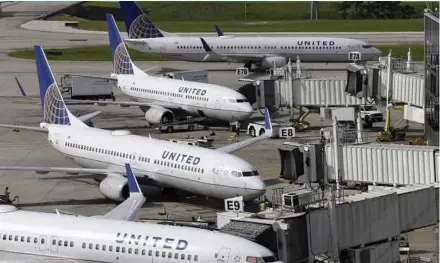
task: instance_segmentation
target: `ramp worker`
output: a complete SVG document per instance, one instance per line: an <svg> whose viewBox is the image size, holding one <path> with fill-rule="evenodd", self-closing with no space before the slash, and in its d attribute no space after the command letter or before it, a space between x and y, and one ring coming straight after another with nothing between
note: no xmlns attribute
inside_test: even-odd
<svg viewBox="0 0 440 263"><path fill-rule="evenodd" d="M8 201L10 201L10 192L8 191L8 187L6 187L4 193L5 199Z"/></svg>

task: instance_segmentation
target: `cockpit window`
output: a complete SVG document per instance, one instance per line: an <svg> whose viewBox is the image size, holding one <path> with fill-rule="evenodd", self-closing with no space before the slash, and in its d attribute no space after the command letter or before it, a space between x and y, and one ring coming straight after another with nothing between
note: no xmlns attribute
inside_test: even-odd
<svg viewBox="0 0 440 263"><path fill-rule="evenodd" d="M236 100L232 99L228 99L228 102L231 103L236 103Z"/></svg>
<svg viewBox="0 0 440 263"><path fill-rule="evenodd" d="M257 170L254 170L252 171L255 176L258 176L259 174Z"/></svg>
<svg viewBox="0 0 440 263"><path fill-rule="evenodd" d="M366 44L361 46L364 48L371 48L374 46L370 44Z"/></svg>
<svg viewBox="0 0 440 263"><path fill-rule="evenodd" d="M242 172L242 173L244 177L255 176L253 172Z"/></svg>
<svg viewBox="0 0 440 263"><path fill-rule="evenodd" d="M244 103L249 101L246 99L237 99L237 101L236 99L237 103Z"/></svg>

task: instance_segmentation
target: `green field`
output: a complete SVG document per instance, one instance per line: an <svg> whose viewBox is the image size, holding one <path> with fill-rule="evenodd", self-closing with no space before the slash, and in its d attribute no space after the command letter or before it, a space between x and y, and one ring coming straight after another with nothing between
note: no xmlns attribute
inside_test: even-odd
<svg viewBox="0 0 440 263"><path fill-rule="evenodd" d="M148 9L152 11L147 15L155 21L222 21L244 21L246 16L247 21L267 21L290 20L302 20L310 18L311 1L264 1L248 2L230 1L218 2L196 1L137 1L136 3L143 9ZM318 15L319 19L342 19L342 14L337 11L337 6L342 2L325 2L323 1L318 3ZM95 1L83 3L84 7L94 11L96 7L100 8L115 9L119 12L119 6L118 2L98 2ZM414 7L419 19L423 17L423 12L427 2L401 2ZM434 6L438 6L438 2L431 2ZM101 20L105 20L104 16Z"/></svg>
<svg viewBox="0 0 440 263"><path fill-rule="evenodd" d="M141 8L150 10L148 15L161 29L171 32L214 32L214 24L219 25L224 32L328 32L335 31L339 32L406 31L423 31L423 11L428 2L402 2L401 5L407 5L413 8L415 13L410 19L380 19L358 20L343 20L343 13L337 8L342 2L318 2L318 21L309 21L311 2L307 1L263 2L224 2L186 1L182 2L164 1L143 1L137 3ZM53 20L78 20L80 29L106 31L105 18L105 13L113 13L116 19L122 21L121 14L118 2L85 2L74 12L70 13L71 16L59 15L48 19ZM119 30L126 31L122 22L118 22ZM363 12L376 14L381 10L371 10ZM434 6L438 6L438 2L429 2Z"/></svg>
<svg viewBox="0 0 440 263"><path fill-rule="evenodd" d="M157 21L157 26L163 30L170 32L215 32L214 24L216 24L227 34L230 32L376 32L380 31L385 32L396 32L423 31L424 25L423 19L414 19L410 20L353 20L349 21L343 20L322 20L312 21L308 20L276 21L255 22L231 21L217 21L201 23L200 21L182 21L177 23L174 21ZM83 30L106 31L106 23L103 21L93 21L75 18L68 16L59 16L61 15L50 18L56 20L74 20L79 22L78 28ZM120 31L126 31L123 22L117 21L118 26Z"/></svg>
<svg viewBox="0 0 440 263"><path fill-rule="evenodd" d="M80 47L61 49L46 49L47 57L49 61L55 60L60 61L111 61L110 50L108 46L91 46L89 47ZM388 45L384 46L378 45L377 47L384 53L384 57L392 48L392 56L406 59L409 46L412 50L412 59L415 61L423 61L424 57L424 45ZM161 61L168 60L154 55L149 55L130 49L130 55L133 61ZM28 49L24 50L19 50L9 53L9 56L17 58L34 59L34 53L33 49ZM50 55L50 53L55 51L62 51L63 55Z"/></svg>

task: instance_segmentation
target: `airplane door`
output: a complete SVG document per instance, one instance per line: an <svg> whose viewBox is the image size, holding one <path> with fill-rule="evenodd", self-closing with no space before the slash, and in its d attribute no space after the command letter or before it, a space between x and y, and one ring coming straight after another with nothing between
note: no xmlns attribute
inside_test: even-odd
<svg viewBox="0 0 440 263"><path fill-rule="evenodd" d="M39 241L39 248L41 251L45 251L46 250L46 246L47 240L46 236L40 236Z"/></svg>
<svg viewBox="0 0 440 263"><path fill-rule="evenodd" d="M221 109L221 99L219 98L217 98L215 102L215 108L217 109Z"/></svg>
<svg viewBox="0 0 440 263"><path fill-rule="evenodd" d="M54 235L51 239L50 247L52 252L56 252L58 249L58 244L57 246L58 238L55 236Z"/></svg>
<svg viewBox="0 0 440 263"><path fill-rule="evenodd" d="M223 172L224 168L224 167L220 165L216 165L214 169L213 167L213 183L216 184L220 184L221 176Z"/></svg>
<svg viewBox="0 0 440 263"><path fill-rule="evenodd" d="M218 254L217 261L217 263L228 263L230 254L230 248L221 248Z"/></svg>

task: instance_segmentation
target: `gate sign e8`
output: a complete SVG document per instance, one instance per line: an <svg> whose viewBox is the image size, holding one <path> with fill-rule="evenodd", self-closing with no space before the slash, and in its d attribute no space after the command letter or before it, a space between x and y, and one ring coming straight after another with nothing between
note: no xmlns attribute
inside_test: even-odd
<svg viewBox="0 0 440 263"><path fill-rule="evenodd" d="M249 71L248 68L244 67L242 68L237 68L236 70L236 74L237 76L242 75L248 75Z"/></svg>
<svg viewBox="0 0 440 263"><path fill-rule="evenodd" d="M239 212L243 212L244 210L244 206L243 197L241 196L237 197L231 198L228 199L225 199L225 211Z"/></svg>
<svg viewBox="0 0 440 263"><path fill-rule="evenodd" d="M295 129L292 127L285 127L280 129L280 137L283 138L290 138L295 137Z"/></svg>
<svg viewBox="0 0 440 263"><path fill-rule="evenodd" d="M361 60L361 53L357 51L353 51L355 52L349 52L348 57L349 60L352 61L356 62Z"/></svg>

